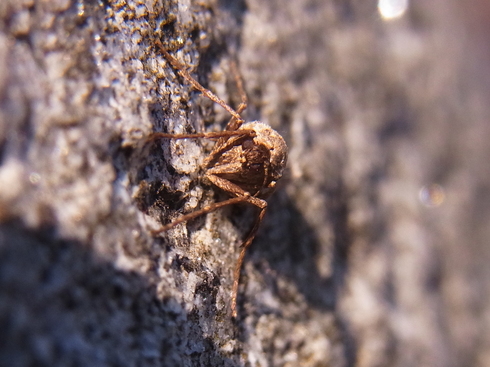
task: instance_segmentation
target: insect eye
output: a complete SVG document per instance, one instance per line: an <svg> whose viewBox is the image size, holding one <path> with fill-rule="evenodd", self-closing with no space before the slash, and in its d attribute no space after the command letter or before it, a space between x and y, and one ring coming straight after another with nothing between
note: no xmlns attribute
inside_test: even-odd
<svg viewBox="0 0 490 367"><path fill-rule="evenodd" d="M253 146L254 145L253 140L247 139L249 140L245 140L242 144L242 148L246 150L251 149Z"/></svg>

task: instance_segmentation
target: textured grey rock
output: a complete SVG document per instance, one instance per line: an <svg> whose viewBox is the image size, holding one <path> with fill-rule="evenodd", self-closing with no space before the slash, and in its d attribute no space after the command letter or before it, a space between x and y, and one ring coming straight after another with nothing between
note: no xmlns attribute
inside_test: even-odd
<svg viewBox="0 0 490 367"><path fill-rule="evenodd" d="M378 15L375 1L276 0L124 2L5 0L0 3L0 349L0 365L183 366L485 366L490 364L489 190L488 56L485 52L487 6L481 1L471 1L473 12L440 0L413 2L403 18L386 22ZM203 84L234 104L238 101L228 66L231 59L237 58L250 100L246 120L260 119L279 131L290 145L289 170L270 201L269 211L242 270L238 320L232 321L229 308L233 269L241 240L251 224L253 208L226 208L153 238L149 230L226 195L199 182L199 168L212 143L198 140L146 142L152 131L184 132L222 129L229 115L190 89L152 45L158 36Z"/></svg>

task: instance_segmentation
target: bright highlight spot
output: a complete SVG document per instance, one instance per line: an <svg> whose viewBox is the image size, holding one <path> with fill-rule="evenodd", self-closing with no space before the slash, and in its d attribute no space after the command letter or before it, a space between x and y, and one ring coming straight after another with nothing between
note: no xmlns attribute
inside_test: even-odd
<svg viewBox="0 0 490 367"><path fill-rule="evenodd" d="M408 0L378 0L378 10L380 14L383 18L388 20L400 17L405 13L408 7Z"/></svg>
<svg viewBox="0 0 490 367"><path fill-rule="evenodd" d="M29 176L29 180L31 183L32 184L38 184L40 182L41 178L40 174L35 172L32 172Z"/></svg>
<svg viewBox="0 0 490 367"><path fill-rule="evenodd" d="M437 207L441 205L445 200L445 193L444 189L441 185L437 184L429 184L431 185L426 185L421 188L419 192L419 198L422 203L428 207Z"/></svg>

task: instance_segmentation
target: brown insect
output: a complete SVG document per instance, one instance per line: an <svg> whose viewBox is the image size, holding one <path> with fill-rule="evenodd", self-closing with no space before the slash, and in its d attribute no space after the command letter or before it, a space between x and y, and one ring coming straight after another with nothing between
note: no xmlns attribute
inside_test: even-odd
<svg viewBox="0 0 490 367"><path fill-rule="evenodd" d="M265 199L271 195L275 188L277 182L282 176L287 160L287 146L282 136L269 126L259 121L245 123L240 115L245 109L247 105L247 97L243 87L243 83L237 70L236 65L232 63L232 69L242 101L236 111L209 90L205 88L190 75L183 64L167 52L159 40L155 40L157 47L175 70L195 88L211 100L217 103L232 115L224 131L189 134L182 134L154 133L150 136L151 140L160 138L175 139L204 138L218 139L209 155L204 162L204 179L210 182L230 195L230 199L215 203L185 215L151 233L155 235L166 231L179 224L228 205L239 203L248 203L257 207L259 212L251 229L241 245L241 251L234 272L234 280L231 298L232 317L237 317L236 303L240 273L246 251L252 242L264 217L267 206Z"/></svg>

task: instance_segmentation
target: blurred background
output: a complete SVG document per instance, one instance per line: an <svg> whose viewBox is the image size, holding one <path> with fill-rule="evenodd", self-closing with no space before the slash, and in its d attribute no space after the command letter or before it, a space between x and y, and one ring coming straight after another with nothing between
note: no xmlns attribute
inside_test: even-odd
<svg viewBox="0 0 490 367"><path fill-rule="evenodd" d="M490 46L490 3L483 0L454 1L442 0L141 0L135 1L1 0L0 11L0 366L212 366L490 366ZM152 131L170 132L220 130L230 116L203 98L181 79L153 46L157 36L202 84L234 106L238 97L227 65L236 59L250 100L244 119L265 121L283 135L289 147L288 169L269 205L267 216L245 260L238 299L239 317L232 321L229 308L234 263L254 211L240 206L213 213L154 238L149 230L208 203L227 197L200 180L200 166L211 145L202 141L147 142Z"/></svg>

